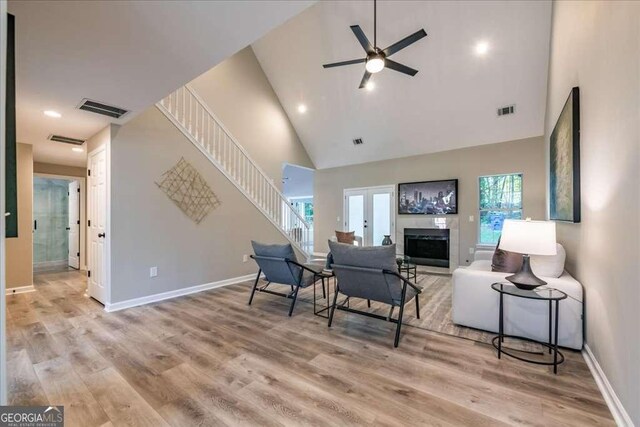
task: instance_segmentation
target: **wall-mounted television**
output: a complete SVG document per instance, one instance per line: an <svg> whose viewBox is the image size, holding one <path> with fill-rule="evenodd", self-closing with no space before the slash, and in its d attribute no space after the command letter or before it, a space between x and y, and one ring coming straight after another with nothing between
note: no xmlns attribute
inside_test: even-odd
<svg viewBox="0 0 640 427"><path fill-rule="evenodd" d="M458 213L458 179L404 183L398 184L398 214L424 215L449 215Z"/></svg>

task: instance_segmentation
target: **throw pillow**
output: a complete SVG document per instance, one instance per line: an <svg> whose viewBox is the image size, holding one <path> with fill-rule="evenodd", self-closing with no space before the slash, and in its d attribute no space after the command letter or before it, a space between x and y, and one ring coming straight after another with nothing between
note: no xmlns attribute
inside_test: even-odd
<svg viewBox="0 0 640 427"><path fill-rule="evenodd" d="M497 246L492 259L492 263L491 267L493 272L514 273L518 272L522 266L523 258L522 254L506 251L499 248L500 242L499 238Z"/></svg>
<svg viewBox="0 0 640 427"><path fill-rule="evenodd" d="M337 240L339 243L352 244L355 240L355 231L346 232L338 231L336 230L335 232Z"/></svg>

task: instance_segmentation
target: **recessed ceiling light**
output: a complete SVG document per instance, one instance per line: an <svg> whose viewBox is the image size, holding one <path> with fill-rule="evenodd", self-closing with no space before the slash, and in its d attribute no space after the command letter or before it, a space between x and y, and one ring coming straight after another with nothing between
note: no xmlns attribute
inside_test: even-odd
<svg viewBox="0 0 640 427"><path fill-rule="evenodd" d="M306 113L307 109L307 106L304 104L299 104L297 108L299 113L303 113L302 114Z"/></svg>
<svg viewBox="0 0 640 427"><path fill-rule="evenodd" d="M365 87L367 91L373 91L375 88L375 83L372 81L368 81Z"/></svg>
<svg viewBox="0 0 640 427"><path fill-rule="evenodd" d="M84 152L84 149L79 147L74 147L73 146L72 151L77 152Z"/></svg>
<svg viewBox="0 0 640 427"><path fill-rule="evenodd" d="M61 114L55 111L51 110L46 110L45 112L44 110L44 115L49 116L47 117L57 118L61 118Z"/></svg>
<svg viewBox="0 0 640 427"><path fill-rule="evenodd" d="M482 56L486 54L489 50L489 46L488 42L484 41L481 41L476 44L475 48L475 52L478 56Z"/></svg>

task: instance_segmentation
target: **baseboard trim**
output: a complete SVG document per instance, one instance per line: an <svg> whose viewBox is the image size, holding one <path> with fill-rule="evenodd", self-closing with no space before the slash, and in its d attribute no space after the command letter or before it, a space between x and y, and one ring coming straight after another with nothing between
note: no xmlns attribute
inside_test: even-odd
<svg viewBox="0 0 640 427"><path fill-rule="evenodd" d="M7 288L6 291L6 296L10 295L26 293L35 291L35 289L33 285L28 285L26 286L17 287L11 288Z"/></svg>
<svg viewBox="0 0 640 427"><path fill-rule="evenodd" d="M244 282L255 279L255 274L251 274L242 276L185 288L128 300L115 303L106 303L104 310L108 312L112 312L156 302L200 292Z"/></svg>
<svg viewBox="0 0 640 427"><path fill-rule="evenodd" d="M629 415L618 398L614 390L591 350L587 344L585 344L582 351L583 356L599 389L603 396L608 406L617 425L621 427L635 427Z"/></svg>

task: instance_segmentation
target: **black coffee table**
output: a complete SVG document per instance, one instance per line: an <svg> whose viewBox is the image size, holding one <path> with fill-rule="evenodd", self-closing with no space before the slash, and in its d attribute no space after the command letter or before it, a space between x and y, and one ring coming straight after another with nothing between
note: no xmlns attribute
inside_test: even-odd
<svg viewBox="0 0 640 427"><path fill-rule="evenodd" d="M502 353L519 360L530 363L542 365L553 366L554 374L557 374L557 368L559 364L563 363L565 359L563 354L558 349L558 334L559 302L567 298L567 294L557 289L545 287L540 287L533 290L528 290L520 289L509 282L492 283L491 288L500 294L499 315L499 334L491 340L493 345L498 351L498 358L500 359ZM549 306L548 326L549 332L547 343L520 336L504 334L504 312L503 308L505 295L516 298L523 298L548 302ZM530 359L511 353L509 348L503 348L503 343L505 338L514 339L538 344L549 349L549 354L553 353L553 361L546 361ZM523 350L514 350L523 353L533 353ZM553 316L553 307L555 301L555 316ZM552 335L552 325L554 332Z"/></svg>

